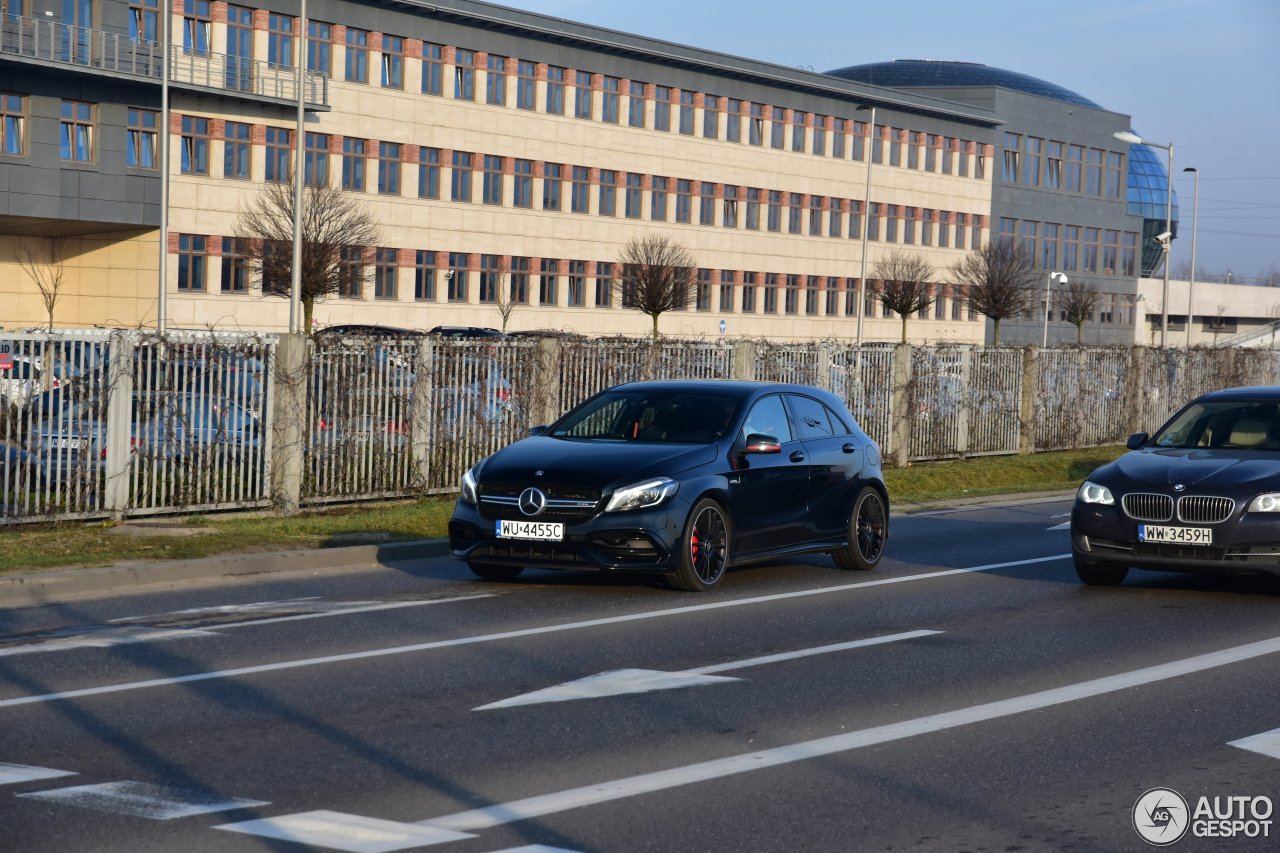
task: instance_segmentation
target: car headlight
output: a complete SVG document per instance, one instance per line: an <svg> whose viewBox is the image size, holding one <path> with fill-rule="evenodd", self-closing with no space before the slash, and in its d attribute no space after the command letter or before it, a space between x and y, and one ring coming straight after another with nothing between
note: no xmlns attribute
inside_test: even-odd
<svg viewBox="0 0 1280 853"><path fill-rule="evenodd" d="M605 511L627 511L655 507L665 502L677 492L679 483L669 478L660 477L615 490L611 497Z"/></svg>
<svg viewBox="0 0 1280 853"><path fill-rule="evenodd" d="M463 502L473 505L478 504L478 486L475 474L475 466L465 472L462 478L461 485L461 492L460 497Z"/></svg>
<svg viewBox="0 0 1280 853"><path fill-rule="evenodd" d="M1248 507L1248 512L1265 512L1269 513L1280 512L1280 493L1267 493L1255 497Z"/></svg>
<svg viewBox="0 0 1280 853"><path fill-rule="evenodd" d="M1115 505L1114 496L1108 488L1085 480L1077 494L1078 501L1089 504Z"/></svg>

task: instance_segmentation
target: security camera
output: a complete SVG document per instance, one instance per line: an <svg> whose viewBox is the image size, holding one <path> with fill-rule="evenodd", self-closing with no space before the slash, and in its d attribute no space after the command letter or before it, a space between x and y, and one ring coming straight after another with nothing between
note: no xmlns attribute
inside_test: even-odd
<svg viewBox="0 0 1280 853"><path fill-rule="evenodd" d="M1168 231L1165 231L1156 236L1155 239L1158 242L1163 245L1168 244L1172 236L1172 233Z"/></svg>
<svg viewBox="0 0 1280 853"><path fill-rule="evenodd" d="M450 269L443 272L443 278L446 280L451 280L454 275L454 271Z"/></svg>

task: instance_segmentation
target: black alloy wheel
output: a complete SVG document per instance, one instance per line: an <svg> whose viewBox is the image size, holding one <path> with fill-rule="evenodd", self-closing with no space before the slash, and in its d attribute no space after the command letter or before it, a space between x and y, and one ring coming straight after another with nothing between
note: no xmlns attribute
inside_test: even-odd
<svg viewBox="0 0 1280 853"><path fill-rule="evenodd" d="M873 486L865 486L856 497L851 515L848 545L833 553L833 558L840 569L867 571L875 568L882 558L888 533L888 515L884 501L879 492Z"/></svg>
<svg viewBox="0 0 1280 853"><path fill-rule="evenodd" d="M703 592L712 590L721 582L728 565L730 530L727 518L721 506L713 499L705 498L696 503L690 514L681 543L681 556L679 568L670 578L673 586L684 591Z"/></svg>

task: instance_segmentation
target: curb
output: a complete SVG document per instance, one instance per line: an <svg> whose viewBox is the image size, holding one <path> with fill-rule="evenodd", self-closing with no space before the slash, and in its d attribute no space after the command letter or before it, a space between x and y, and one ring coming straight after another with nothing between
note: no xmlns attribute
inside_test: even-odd
<svg viewBox="0 0 1280 853"><path fill-rule="evenodd" d="M90 593L109 591L128 591L153 585L291 571L349 569L404 560L448 555L448 540L433 539L310 550L293 550L218 556L189 560L121 564L103 567L48 571L0 577L0 607L35 606L56 603Z"/></svg>

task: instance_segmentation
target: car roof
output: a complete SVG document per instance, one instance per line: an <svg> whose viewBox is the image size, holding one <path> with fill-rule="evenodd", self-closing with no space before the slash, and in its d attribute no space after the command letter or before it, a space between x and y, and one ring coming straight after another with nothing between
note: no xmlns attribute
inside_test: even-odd
<svg viewBox="0 0 1280 853"><path fill-rule="evenodd" d="M1216 390L1203 395L1197 400L1204 401L1264 400L1280 402L1280 386L1245 386Z"/></svg>
<svg viewBox="0 0 1280 853"><path fill-rule="evenodd" d="M844 406L839 398L827 391L813 386L791 383L766 382L746 380L673 379L671 380L651 380L626 383L614 387L619 389L638 390L686 390L696 392L735 396L745 398L772 393L787 392L804 394L822 399L827 402L835 401Z"/></svg>

